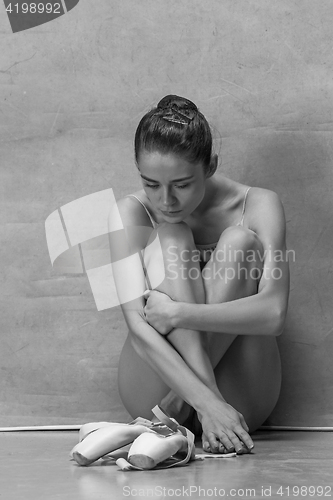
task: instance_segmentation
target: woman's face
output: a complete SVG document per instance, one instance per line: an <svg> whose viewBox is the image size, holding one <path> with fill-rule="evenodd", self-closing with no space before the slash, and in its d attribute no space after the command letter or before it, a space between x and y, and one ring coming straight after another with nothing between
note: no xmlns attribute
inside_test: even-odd
<svg viewBox="0 0 333 500"><path fill-rule="evenodd" d="M205 192L206 177L202 163L192 164L181 157L173 154L162 154L158 152L142 152L140 155L138 165L139 170L142 180L144 189L154 209L159 212L165 221L172 223L180 222L185 219L196 209L203 199Z"/></svg>

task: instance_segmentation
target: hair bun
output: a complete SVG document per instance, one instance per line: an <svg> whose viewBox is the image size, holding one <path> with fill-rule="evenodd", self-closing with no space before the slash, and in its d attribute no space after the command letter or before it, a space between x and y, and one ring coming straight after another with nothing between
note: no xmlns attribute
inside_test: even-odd
<svg viewBox="0 0 333 500"><path fill-rule="evenodd" d="M178 108L180 110L190 110L198 112L198 109L196 105L191 101L185 98L175 95L167 95L160 100L157 106L158 109L166 110L171 108L174 107Z"/></svg>
<svg viewBox="0 0 333 500"><path fill-rule="evenodd" d="M174 95L168 95L161 99L157 106L157 109L163 111L163 118L170 122L178 123L183 125L188 124L192 121L198 112L197 106L191 101L185 98Z"/></svg>

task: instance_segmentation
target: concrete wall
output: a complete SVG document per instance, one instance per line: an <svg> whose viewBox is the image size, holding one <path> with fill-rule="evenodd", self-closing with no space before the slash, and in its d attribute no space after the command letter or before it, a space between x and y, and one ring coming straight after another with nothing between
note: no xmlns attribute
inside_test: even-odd
<svg viewBox="0 0 333 500"><path fill-rule="evenodd" d="M279 339L283 362L284 378L280 401L270 419L271 424L289 425L333 425L332 249L333 128L332 31L333 14L331 1L279 1L185 0L97 1L82 0L69 13L45 25L13 34L4 8L0 6L0 130L1 152L0 183L1 280L0 425L12 425L80 423L100 419L118 420L128 418L117 393L116 378L118 357L127 332L119 308L97 312L86 276L59 276L52 270L45 240L44 221L57 207L88 194L112 187L117 198L138 189L139 183L133 162L132 139L139 118L166 93L176 93L194 100L206 115L214 128L220 153L220 171L237 180L277 191L284 204L288 222L288 247L295 250L296 258L291 264L292 278L289 316L285 332Z"/></svg>

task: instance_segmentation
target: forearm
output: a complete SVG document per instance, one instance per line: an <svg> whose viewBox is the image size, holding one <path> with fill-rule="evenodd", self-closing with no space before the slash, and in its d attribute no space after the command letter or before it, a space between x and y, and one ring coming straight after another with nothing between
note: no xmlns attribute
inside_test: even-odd
<svg viewBox="0 0 333 500"><path fill-rule="evenodd" d="M217 394L202 381L187 364L179 353L170 345L168 341L142 319L142 321L136 322L134 328L131 328L131 339L133 347L141 358L148 363L167 385L186 402L199 411L204 407L204 403L211 398L217 397Z"/></svg>
<svg viewBox="0 0 333 500"><path fill-rule="evenodd" d="M229 334L242 335L278 335L281 331L284 320L284 314L274 301L260 294L256 294L251 296L224 303L212 304L194 304L175 302L171 311L172 317L172 323L175 328L180 328L196 329Z"/></svg>

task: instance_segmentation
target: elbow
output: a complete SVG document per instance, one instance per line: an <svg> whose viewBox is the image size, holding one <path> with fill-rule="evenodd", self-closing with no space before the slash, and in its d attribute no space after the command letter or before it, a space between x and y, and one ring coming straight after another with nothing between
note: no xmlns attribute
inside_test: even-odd
<svg viewBox="0 0 333 500"><path fill-rule="evenodd" d="M152 347L151 342L147 338L147 332L139 330L141 328L137 328L135 332L129 330L129 338L130 344L133 349L138 356L145 362L149 361L149 354Z"/></svg>
<svg viewBox="0 0 333 500"><path fill-rule="evenodd" d="M281 335L284 329L286 320L286 315L287 311L286 308L277 308L276 310L271 313L270 324L270 333L271 335L276 337Z"/></svg>
<svg viewBox="0 0 333 500"><path fill-rule="evenodd" d="M136 353L137 354L142 358L143 358L144 354L144 348L142 340L140 336L141 335L136 334L131 331L129 333L129 338L131 346Z"/></svg>

